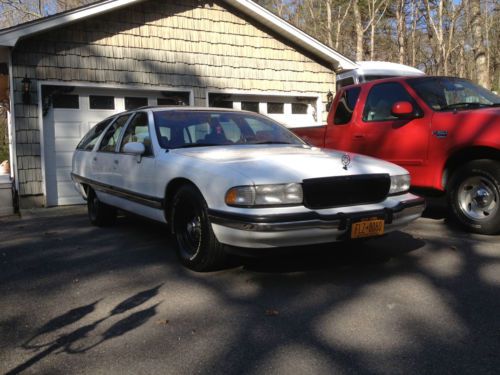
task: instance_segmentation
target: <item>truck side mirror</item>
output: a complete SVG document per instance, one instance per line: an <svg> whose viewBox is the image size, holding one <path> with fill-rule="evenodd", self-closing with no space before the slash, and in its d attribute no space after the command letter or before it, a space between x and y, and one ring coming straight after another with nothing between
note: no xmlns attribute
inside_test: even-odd
<svg viewBox="0 0 500 375"><path fill-rule="evenodd" d="M415 117L413 105L409 102L405 101L399 101L401 102L397 102L392 106L391 113L392 115L398 118L405 119L411 118Z"/></svg>

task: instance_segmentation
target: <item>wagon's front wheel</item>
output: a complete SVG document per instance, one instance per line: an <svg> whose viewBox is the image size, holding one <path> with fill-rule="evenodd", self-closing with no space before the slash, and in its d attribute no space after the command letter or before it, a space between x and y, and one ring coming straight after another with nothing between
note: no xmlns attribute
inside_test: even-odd
<svg viewBox="0 0 500 375"><path fill-rule="evenodd" d="M226 259L226 255L223 244L219 243L214 234L208 217L207 206L200 192L193 185L184 185L176 193L173 200L172 210L173 230L177 245L177 254L183 264L189 268L198 271L209 271L221 268L224 264Z"/></svg>

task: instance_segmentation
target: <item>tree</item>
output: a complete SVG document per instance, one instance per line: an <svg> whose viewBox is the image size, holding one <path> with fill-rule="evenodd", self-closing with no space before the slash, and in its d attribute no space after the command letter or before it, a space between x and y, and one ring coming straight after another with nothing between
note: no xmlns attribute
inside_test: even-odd
<svg viewBox="0 0 500 375"><path fill-rule="evenodd" d="M0 18L0 29L13 26L39 18L65 11L98 1L99 0L0 0L0 14L3 14Z"/></svg>
<svg viewBox="0 0 500 375"><path fill-rule="evenodd" d="M484 36L484 30L482 26L484 21L481 10L481 5L479 0L470 0L471 14L471 28L473 39L474 62L476 74L476 81L481 85L488 88L490 86L488 77L489 73L487 65L487 61L485 49Z"/></svg>

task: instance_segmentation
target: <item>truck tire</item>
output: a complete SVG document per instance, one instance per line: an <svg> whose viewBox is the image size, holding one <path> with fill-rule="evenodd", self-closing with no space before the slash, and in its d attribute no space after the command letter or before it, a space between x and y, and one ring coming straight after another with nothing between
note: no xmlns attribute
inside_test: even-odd
<svg viewBox="0 0 500 375"><path fill-rule="evenodd" d="M201 272L216 270L222 268L225 264L227 255L224 249L224 245L219 242L214 235L208 215L206 202L199 191L192 185L187 184L181 187L174 196L172 207L172 226L177 246L177 254L181 262L187 267L193 270Z"/></svg>
<svg viewBox="0 0 500 375"><path fill-rule="evenodd" d="M500 162L494 160L482 159L472 161L458 168L452 175L447 188L447 195L452 218L459 224L466 229L471 232L490 235L500 233Z"/></svg>
<svg viewBox="0 0 500 375"><path fill-rule="evenodd" d="M93 189L89 188L87 196L87 202L88 216L91 223L92 224L99 227L112 225L116 220L117 212L116 208L108 205L100 201L97 196Z"/></svg>

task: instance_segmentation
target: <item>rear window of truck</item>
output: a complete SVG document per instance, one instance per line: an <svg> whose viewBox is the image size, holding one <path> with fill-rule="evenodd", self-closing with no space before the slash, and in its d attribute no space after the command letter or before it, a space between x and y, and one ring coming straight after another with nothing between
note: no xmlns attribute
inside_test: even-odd
<svg viewBox="0 0 500 375"><path fill-rule="evenodd" d="M339 100L334 116L334 124L337 125L347 124L351 120L354 108L359 97L361 89L358 87L353 88L345 90Z"/></svg>

